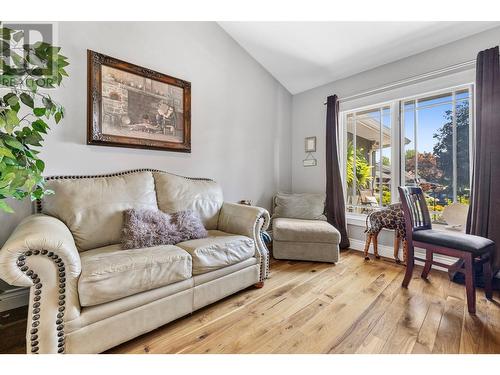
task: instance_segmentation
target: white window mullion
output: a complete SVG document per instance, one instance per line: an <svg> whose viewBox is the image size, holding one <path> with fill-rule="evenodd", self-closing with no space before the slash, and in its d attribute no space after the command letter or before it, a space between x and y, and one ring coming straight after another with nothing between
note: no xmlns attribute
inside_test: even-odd
<svg viewBox="0 0 500 375"><path fill-rule="evenodd" d="M457 202L457 135L456 112L456 93L454 90L452 93L452 159L453 157L452 166L453 170L452 171L452 176L453 198L453 202Z"/></svg>
<svg viewBox="0 0 500 375"><path fill-rule="evenodd" d="M401 101L399 103L400 119L399 117L400 125L400 134L399 138L400 152L399 156L400 162L400 183L402 186L406 186L406 161L405 138L406 131L405 124L405 109L404 111L405 102Z"/></svg>
<svg viewBox="0 0 500 375"><path fill-rule="evenodd" d="M347 200L347 176L346 172L347 168L347 157L346 159L347 153L347 113L343 113L341 117L340 115L341 121L339 128L341 137L338 138L342 140L341 144L340 155L342 155L341 159L339 159L339 164L341 168L342 172L342 183L344 195L343 195Z"/></svg>
<svg viewBox="0 0 500 375"><path fill-rule="evenodd" d="M401 179L402 163L401 155L405 155L401 151L405 141L400 137L402 124L400 121L400 115L403 111L400 111L400 103L397 101L392 102L390 107L391 115L391 154L391 203L395 203L399 201L398 185L404 185L404 182L401 183Z"/></svg>
<svg viewBox="0 0 500 375"><path fill-rule="evenodd" d="M417 185L418 181L418 107L418 99L415 99L414 106L414 140L415 160L415 185Z"/></svg>
<svg viewBox="0 0 500 375"><path fill-rule="evenodd" d="M382 208L383 204L382 202L383 192L382 193L383 186L382 176L383 160L383 107L379 107L379 122L380 126L379 135L379 163L378 167L379 173L378 179L379 197L379 204Z"/></svg>
<svg viewBox="0 0 500 375"><path fill-rule="evenodd" d="M358 205L357 198L357 177L356 168L357 146L357 134L357 117L355 112L353 115L353 174L354 172L353 184L352 196L351 198L353 207Z"/></svg>

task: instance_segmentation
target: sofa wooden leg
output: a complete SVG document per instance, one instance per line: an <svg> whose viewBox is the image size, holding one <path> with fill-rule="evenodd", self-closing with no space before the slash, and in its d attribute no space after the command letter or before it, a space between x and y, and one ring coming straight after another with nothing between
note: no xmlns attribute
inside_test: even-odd
<svg viewBox="0 0 500 375"><path fill-rule="evenodd" d="M259 282L255 284L254 285L255 288L263 288L264 286L264 281L260 281L262 282Z"/></svg>

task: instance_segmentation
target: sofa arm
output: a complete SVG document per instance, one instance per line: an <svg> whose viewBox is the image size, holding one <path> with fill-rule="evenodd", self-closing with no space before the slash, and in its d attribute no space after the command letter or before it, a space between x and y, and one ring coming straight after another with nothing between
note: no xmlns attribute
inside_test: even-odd
<svg viewBox="0 0 500 375"><path fill-rule="evenodd" d="M81 271L81 261L71 233L64 223L53 217L39 214L27 217L21 222L0 251L0 277L12 285L30 287L30 295L27 336L27 351L34 353L64 353L64 321L69 321L79 316L80 310L77 287L78 278Z"/></svg>
<svg viewBox="0 0 500 375"><path fill-rule="evenodd" d="M219 215L218 224L218 229L225 232L247 236L254 240L256 247L256 254L261 266L260 281L264 281L268 276L269 272L269 252L262 239L261 232L269 227L270 219L269 213L266 209L258 207L232 203L224 202Z"/></svg>

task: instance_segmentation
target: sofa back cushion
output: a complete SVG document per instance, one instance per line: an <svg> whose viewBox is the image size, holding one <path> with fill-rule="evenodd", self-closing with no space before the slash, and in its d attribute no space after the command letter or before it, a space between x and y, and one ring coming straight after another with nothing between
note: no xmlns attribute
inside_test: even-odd
<svg viewBox="0 0 500 375"><path fill-rule="evenodd" d="M324 215L326 194L320 193L278 193L274 199L274 208L273 219L278 218L287 218L313 220L326 220L326 216Z"/></svg>
<svg viewBox="0 0 500 375"><path fill-rule="evenodd" d="M191 210L198 214L207 230L217 229L218 218L223 202L223 196L221 187L215 181L202 179L192 179L171 174L164 172L153 172L156 188L158 204L159 209L167 213L174 213L180 211Z"/></svg>
<svg viewBox="0 0 500 375"><path fill-rule="evenodd" d="M55 217L64 222L73 234L78 249L82 251L119 243L121 239L121 231L123 224L123 211L134 208L139 209L144 208L157 209L157 205L154 181L151 172L142 171L107 177L72 178L52 179L47 181L47 188L53 190L56 194L46 196L42 203L42 212Z"/></svg>

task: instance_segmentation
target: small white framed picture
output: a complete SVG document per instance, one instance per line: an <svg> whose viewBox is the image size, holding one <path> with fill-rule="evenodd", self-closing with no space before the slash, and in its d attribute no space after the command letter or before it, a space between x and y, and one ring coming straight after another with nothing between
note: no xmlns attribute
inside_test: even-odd
<svg viewBox="0 0 500 375"><path fill-rule="evenodd" d="M316 152L316 136L312 136L314 137L306 137L305 140L305 152Z"/></svg>
<svg viewBox="0 0 500 375"><path fill-rule="evenodd" d="M303 166L306 167L312 167L317 165L317 160L315 159L304 159L303 162Z"/></svg>

